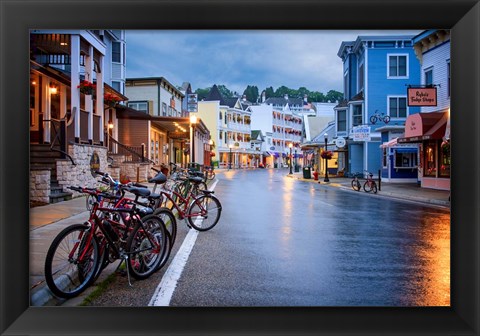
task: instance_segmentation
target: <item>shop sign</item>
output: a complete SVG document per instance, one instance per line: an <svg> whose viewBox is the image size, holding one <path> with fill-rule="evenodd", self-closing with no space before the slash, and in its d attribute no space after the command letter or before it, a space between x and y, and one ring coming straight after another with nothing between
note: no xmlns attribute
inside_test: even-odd
<svg viewBox="0 0 480 336"><path fill-rule="evenodd" d="M408 102L408 106L437 106L437 91L435 87L431 87L427 88L407 88Z"/></svg>
<svg viewBox="0 0 480 336"><path fill-rule="evenodd" d="M187 97L187 108L188 112L197 112L198 110L198 95L196 94L188 94Z"/></svg>
<svg viewBox="0 0 480 336"><path fill-rule="evenodd" d="M353 140L356 141L369 141L371 140L370 129L372 129L368 126L355 126L357 127L353 127L352 131L353 135Z"/></svg>
<svg viewBox="0 0 480 336"><path fill-rule="evenodd" d="M97 152L95 150L92 154L90 162L90 170L93 177L97 177L96 173L95 172L100 170L100 160Z"/></svg>

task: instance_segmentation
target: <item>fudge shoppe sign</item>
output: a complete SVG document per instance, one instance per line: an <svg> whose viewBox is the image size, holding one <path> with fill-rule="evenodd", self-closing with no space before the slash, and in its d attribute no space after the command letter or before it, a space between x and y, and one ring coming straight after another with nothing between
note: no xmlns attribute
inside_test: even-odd
<svg viewBox="0 0 480 336"><path fill-rule="evenodd" d="M437 91L436 87L430 87L416 88L410 87L407 89L408 101L408 106L437 106Z"/></svg>

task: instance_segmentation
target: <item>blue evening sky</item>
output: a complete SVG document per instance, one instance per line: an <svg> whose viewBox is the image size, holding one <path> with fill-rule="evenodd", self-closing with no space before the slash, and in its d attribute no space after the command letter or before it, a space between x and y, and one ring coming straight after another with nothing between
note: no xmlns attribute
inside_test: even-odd
<svg viewBox="0 0 480 336"><path fill-rule="evenodd" d="M183 82L190 82L193 90L210 87L214 84L222 84L231 90L241 94L248 85L256 85L260 92L271 85L274 90L283 85L293 89L305 87L311 91L327 92L332 89L343 92L342 83L343 73L341 60L337 55L342 41L354 41L360 35L416 35L422 31L356 31L352 30L338 31L321 30L313 31L273 31L244 30L232 31L215 31L201 30L197 31L139 30L127 30L126 38L127 42L127 63L126 74L127 78L147 77L164 77L175 86L181 86Z"/></svg>

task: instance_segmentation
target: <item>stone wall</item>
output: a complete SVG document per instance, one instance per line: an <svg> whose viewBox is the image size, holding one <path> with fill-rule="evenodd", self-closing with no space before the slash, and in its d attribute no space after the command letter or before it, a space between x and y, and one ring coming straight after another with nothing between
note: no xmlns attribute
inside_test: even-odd
<svg viewBox="0 0 480 336"><path fill-rule="evenodd" d="M50 190L51 170L48 168L41 168L31 167L30 172L30 200L35 201L46 203L50 202L49 195L50 197Z"/></svg>
<svg viewBox="0 0 480 336"><path fill-rule="evenodd" d="M125 175L129 178L130 181L135 182L144 182L148 181L149 177L151 177L153 171L151 170L152 164L144 163L133 163L126 162L120 163L118 165L120 169L120 174Z"/></svg>
<svg viewBox="0 0 480 336"><path fill-rule="evenodd" d="M59 185L63 187L64 191L73 192L66 188L69 186L96 187L101 185L96 177L92 176L91 169L91 163L93 152L97 153L99 158L99 166L98 171L107 172L108 163L107 162L107 148L101 146L78 144L70 144L68 147L68 152L76 164L74 166L69 159L57 161L57 177ZM81 195L73 191L74 197Z"/></svg>

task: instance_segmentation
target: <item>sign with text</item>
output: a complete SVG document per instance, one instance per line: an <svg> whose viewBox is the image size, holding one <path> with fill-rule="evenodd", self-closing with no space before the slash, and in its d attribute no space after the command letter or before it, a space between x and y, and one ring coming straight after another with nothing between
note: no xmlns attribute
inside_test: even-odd
<svg viewBox="0 0 480 336"><path fill-rule="evenodd" d="M437 91L435 87L427 88L408 88L407 92L408 98L408 106L437 106Z"/></svg>
<svg viewBox="0 0 480 336"><path fill-rule="evenodd" d="M188 112L197 112L198 110L198 95L196 94L187 94L187 108Z"/></svg>
<svg viewBox="0 0 480 336"><path fill-rule="evenodd" d="M371 139L370 133L371 129L370 126L366 126L362 125L363 126L359 126L353 127L352 132L354 142L355 141L370 141Z"/></svg>

